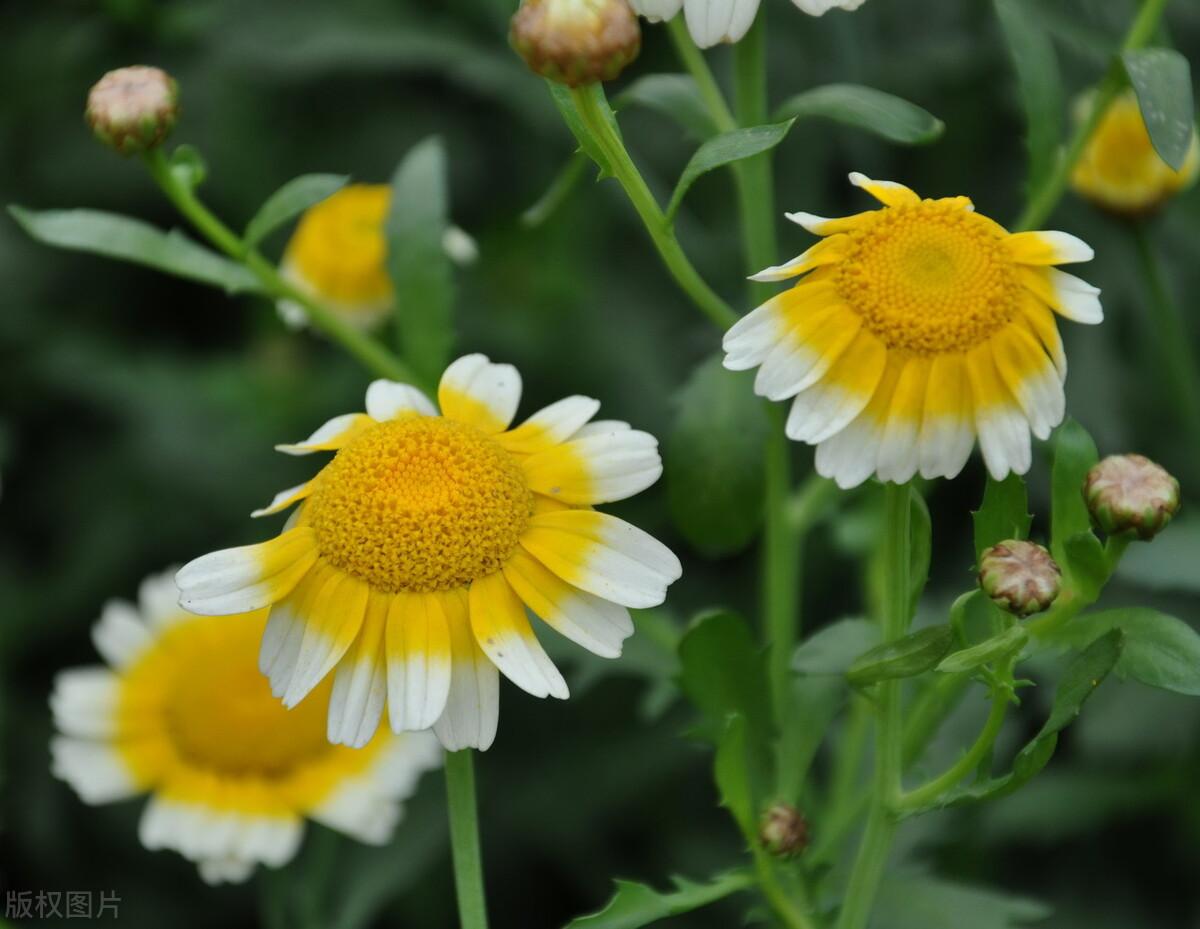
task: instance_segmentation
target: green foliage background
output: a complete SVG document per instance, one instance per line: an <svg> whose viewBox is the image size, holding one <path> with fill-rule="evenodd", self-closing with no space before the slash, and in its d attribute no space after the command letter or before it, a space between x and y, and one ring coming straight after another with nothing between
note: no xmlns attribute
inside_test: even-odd
<svg viewBox="0 0 1200 929"><path fill-rule="evenodd" d="M665 437L674 419L674 397L718 341L673 287L615 185L585 183L545 225L528 231L517 218L542 193L573 147L544 88L506 47L510 0L258 0L109 0L7 5L0 14L0 196L36 208L84 206L129 213L166 227L178 222L139 168L92 144L80 115L88 86L105 70L135 61L161 65L180 79L185 114L175 140L199 146L210 164L205 198L237 228L275 187L297 174L322 170L385 182L403 153L428 134L441 135L450 159L453 219L479 239L481 262L459 275L458 346L518 364L527 385L523 411L576 391L603 398L604 412ZM260 919L255 885L209 890L177 855L143 851L134 834L141 801L88 809L48 773L49 687L57 669L96 661L87 633L105 598L132 595L142 576L216 547L262 540L277 526L250 523L247 512L311 473L311 463L273 454L271 444L304 436L328 416L359 407L367 376L330 344L286 332L269 307L130 266L36 246L6 219L0 231L0 889L117 890L123 926L251 926ZM687 443L668 444L668 482L617 508L685 555L686 577L613 665L590 660L571 647L554 654L572 673L569 703L538 702L504 684L500 738L480 763L482 822L493 922L500 929L554 927L601 906L618 875L666 887L672 874L702 877L737 861L741 838L715 798L709 753L687 736L693 715L677 697L670 640L696 610L717 605L752 611L757 581L753 550L714 560L672 528L670 471L687 471ZM1019 794L987 806L927 816L901 831L901 850L914 872L884 888L878 929L1021 926L1039 907L950 889L944 880L984 885L1048 903L1054 929L1173 929L1200 921L1196 871L1200 841L1200 707L1182 697L1111 679L1098 693L1048 769ZM1025 161L1015 79L992 5L982 0L871 0L858 13L809 19L780 0L768 0L773 102L821 82L859 81L917 102L946 122L944 137L928 147L898 148L851 129L803 119L776 151L777 210L839 215L865 206L843 179L849 169L905 182L928 196L968 193L985 213L1007 221L1020 210ZM1071 364L1067 404L1105 453L1138 449L1173 469L1196 500L1200 466L1184 444L1157 364L1130 237L1123 226L1068 197L1050 223L1092 242L1099 258L1080 273L1103 288L1107 322L1098 329L1063 324ZM295 926L456 926L440 780L428 776L392 846L377 853L315 828L297 865L267 879L268 896L295 898ZM1151 547L1133 551L1106 603L1152 603L1196 624L1200 522L1183 519ZM874 524L861 506L813 533L803 589L807 629L865 610L854 562ZM728 173L702 177L680 212L680 237L708 280L746 309ZM1043 0L1040 14L1055 34L1069 94L1095 81L1133 6L1124 0ZM941 605L970 582L970 518L983 489L983 466L975 460L960 480L933 489L933 577L926 600ZM1192 190L1153 223L1151 233L1195 338L1200 325L1200 190ZM621 118L629 145L662 196L696 147L671 121L633 108ZM1200 61L1200 4L1177 1L1167 14L1172 41L1193 61ZM634 75L678 69L662 29L650 27ZM930 771L968 740L985 708L977 699L947 729ZM1046 534L1048 457L1038 456L1031 477L1036 537ZM1031 697L1006 738L1014 747L1038 728L1049 697ZM686 927L728 927L742 911L723 904L679 918ZM781 224L782 259L808 246L804 231ZM931 901L924 920L912 923L913 901Z"/></svg>

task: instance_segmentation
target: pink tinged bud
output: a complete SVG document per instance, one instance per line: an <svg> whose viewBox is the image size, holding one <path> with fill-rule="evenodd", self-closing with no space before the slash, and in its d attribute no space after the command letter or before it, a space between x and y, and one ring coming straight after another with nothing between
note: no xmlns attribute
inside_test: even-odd
<svg viewBox="0 0 1200 929"><path fill-rule="evenodd" d="M984 551L980 560L979 583L985 594L1003 610L1022 617L1045 611L1059 595L1061 583L1061 570L1044 547L1028 541L1008 539Z"/></svg>
<svg viewBox="0 0 1200 929"><path fill-rule="evenodd" d="M641 38L637 18L627 0L524 0L511 21L510 42L535 73L570 87L615 79L639 54Z"/></svg>
<svg viewBox="0 0 1200 929"><path fill-rule="evenodd" d="M770 854L780 857L790 857L800 854L809 845L809 832L807 822L802 814L794 807L785 803L778 803L768 809L762 817L759 836L763 846Z"/></svg>
<svg viewBox="0 0 1200 929"><path fill-rule="evenodd" d="M1083 493L1094 523L1108 535L1134 532L1141 540L1149 540L1167 526L1180 508L1180 486L1178 481L1162 467L1140 454L1111 455L1098 463L1088 473L1084 484Z"/></svg>
<svg viewBox="0 0 1200 929"><path fill-rule="evenodd" d="M161 69L145 66L131 66L108 72L90 89L84 117L98 140L123 154L130 155L152 149L161 144L173 129L179 113L179 95L177 82Z"/></svg>

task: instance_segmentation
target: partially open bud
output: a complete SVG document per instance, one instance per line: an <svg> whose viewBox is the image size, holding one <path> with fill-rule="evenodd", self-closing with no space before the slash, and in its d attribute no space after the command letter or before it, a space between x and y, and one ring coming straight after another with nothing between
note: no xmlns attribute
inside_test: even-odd
<svg viewBox="0 0 1200 929"><path fill-rule="evenodd" d="M1021 540L1007 540L999 543L984 551L980 560L979 583L985 594L1002 609L1018 616L1024 617L1046 610L1059 595L1061 583L1061 570L1045 548L1035 543Z"/></svg>
<svg viewBox="0 0 1200 929"><path fill-rule="evenodd" d="M161 144L174 128L179 108L179 95L177 82L161 69L145 66L130 66L108 72L90 89L85 112L85 119L99 140L125 155L131 155L154 148Z"/></svg>
<svg viewBox="0 0 1200 929"><path fill-rule="evenodd" d="M510 42L532 70L542 76L571 87L614 79L639 54L641 38L637 18L626 0L524 0L511 21Z"/></svg>
<svg viewBox="0 0 1200 929"><path fill-rule="evenodd" d="M1084 484L1083 493L1094 523L1107 534L1113 535L1131 531L1143 540L1149 540L1167 526L1180 507L1180 483L1161 466L1138 454L1110 455L1098 463L1088 473Z"/></svg>
<svg viewBox="0 0 1200 929"><path fill-rule="evenodd" d="M789 857L799 854L807 847L809 840L808 824L803 815L794 807L785 803L778 803L769 808L763 815L760 825L760 840L765 848L770 854L780 857Z"/></svg>

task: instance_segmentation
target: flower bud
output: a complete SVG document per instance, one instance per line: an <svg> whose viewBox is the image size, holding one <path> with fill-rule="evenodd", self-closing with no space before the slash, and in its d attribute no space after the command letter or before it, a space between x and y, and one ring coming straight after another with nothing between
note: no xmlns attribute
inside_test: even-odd
<svg viewBox="0 0 1200 929"><path fill-rule="evenodd" d="M1059 595L1061 580L1061 570L1044 547L1032 542L1019 540L1007 540L999 543L984 551L980 559L979 583L985 594L1002 609L1018 616L1024 617L1046 610Z"/></svg>
<svg viewBox="0 0 1200 929"><path fill-rule="evenodd" d="M785 803L776 803L765 812L760 823L760 841L770 854L780 857L791 857L804 851L809 841L808 824L804 817L795 807Z"/></svg>
<svg viewBox="0 0 1200 929"><path fill-rule="evenodd" d="M1180 507L1180 483L1161 466L1139 454L1111 455L1098 463L1087 473L1083 493L1094 523L1107 534L1112 535L1133 531L1141 540L1149 540L1167 526Z"/></svg>
<svg viewBox="0 0 1200 929"><path fill-rule="evenodd" d="M542 76L571 87L615 78L639 54L641 38L637 18L626 0L524 0L511 21L510 42L533 71Z"/></svg>
<svg viewBox="0 0 1200 929"><path fill-rule="evenodd" d="M161 144L173 129L178 115L178 86L176 81L161 69L145 66L130 66L108 72L90 89L85 112L85 119L99 140L123 154L130 155L154 148Z"/></svg>

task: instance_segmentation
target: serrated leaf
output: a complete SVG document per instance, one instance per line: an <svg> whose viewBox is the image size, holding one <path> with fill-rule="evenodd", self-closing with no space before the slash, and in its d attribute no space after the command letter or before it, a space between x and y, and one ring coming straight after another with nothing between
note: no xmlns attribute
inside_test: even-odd
<svg viewBox="0 0 1200 929"><path fill-rule="evenodd" d="M949 625L938 625L921 629L890 642L879 645L860 656L846 672L847 679L853 686L864 686L885 680L899 679L915 676L936 666L952 647L953 633Z"/></svg>
<svg viewBox="0 0 1200 929"><path fill-rule="evenodd" d="M769 426L762 402L753 394L750 374L725 370L718 355L699 365L677 396L675 421L664 443L665 486L671 515L680 532L694 548L708 557L719 557L738 552L753 540L763 521L764 482L761 464Z"/></svg>
<svg viewBox="0 0 1200 929"><path fill-rule="evenodd" d="M630 105L644 106L672 120L688 133L699 140L707 139L717 134L718 128L707 108L694 79L689 74L649 74L638 78L622 91L613 101L614 108L619 111Z"/></svg>
<svg viewBox="0 0 1200 929"><path fill-rule="evenodd" d="M788 120L780 123L737 129L711 138L702 144L686 165L676 186L666 211L667 222L672 222L689 188L703 175L716 169L763 153L778 145L786 136L795 120Z"/></svg>
<svg viewBox="0 0 1200 929"><path fill-rule="evenodd" d="M426 384L435 384L446 366L454 340L453 312L454 292L451 264L442 242L448 220L447 166L443 145L437 137L431 137L415 145L400 162L391 180L391 200L384 230L388 247L387 266L395 292L398 326L404 357Z"/></svg>
<svg viewBox="0 0 1200 929"><path fill-rule="evenodd" d="M1008 629L974 646L954 652L943 659L937 666L937 670L946 673L957 673L972 670L983 665L1006 657L1022 648L1028 639L1028 634L1023 626L1015 625Z"/></svg>
<svg viewBox="0 0 1200 929"><path fill-rule="evenodd" d="M1026 487L1023 478L1016 474L1011 474L1001 481L988 477L982 502L979 510L972 513L975 547L977 560L984 550L1002 541L1013 539L1024 539L1028 534L1033 519L1029 513Z"/></svg>
<svg viewBox="0 0 1200 929"><path fill-rule="evenodd" d="M1183 55L1173 49L1163 48L1143 48L1122 51L1122 60L1136 95L1141 114L1155 149L1164 162L1177 171L1182 167L1190 146L1195 128L1194 105L1189 62Z"/></svg>
<svg viewBox="0 0 1200 929"><path fill-rule="evenodd" d="M615 881L616 892L607 905L597 913L572 920L565 929L638 929L669 917L689 912L717 901L753 885L753 879L743 872L733 871L717 876L707 883L699 883L678 877L674 878L674 890L659 891L644 884L622 880Z"/></svg>
<svg viewBox="0 0 1200 929"><path fill-rule="evenodd" d="M1083 494L1084 483L1088 471L1099 460L1095 444L1084 428L1076 421L1068 418L1056 431L1052 479L1051 550L1054 558L1066 572L1068 565L1066 543L1071 537L1091 531L1091 522Z"/></svg>
<svg viewBox="0 0 1200 929"><path fill-rule="evenodd" d="M721 805L727 808L747 840L752 841L757 829L758 812L762 806L766 787L765 776L769 760L762 751L763 747L754 745L748 731L746 719L741 713L732 713L727 719L726 725L717 742L714 763L714 777L721 799Z"/></svg>
<svg viewBox="0 0 1200 929"><path fill-rule="evenodd" d="M729 716L736 713L745 717L750 735L755 742L767 744L774 727L770 703L764 651L759 647L744 619L730 612L718 611L699 616L680 641L679 652L681 664L680 685L687 696L706 718L702 733L715 743L725 728Z"/></svg>
<svg viewBox="0 0 1200 929"><path fill-rule="evenodd" d="M166 233L142 221L117 214L86 209L56 210L37 212L13 205L9 207L10 214L32 238L44 244L131 262L222 289L229 293L263 292L256 278L241 265L223 257L198 244L176 229Z"/></svg>
<svg viewBox="0 0 1200 929"><path fill-rule="evenodd" d="M840 83L820 86L793 96L780 105L775 114L777 120L792 118L799 119L824 118L878 135L892 142L914 145L931 143L939 138L944 130L942 121L920 107L899 97L866 86Z"/></svg>
<svg viewBox="0 0 1200 929"><path fill-rule="evenodd" d="M862 618L847 618L838 621L820 630L805 640L795 651L791 667L799 673L813 675L843 675L857 658L878 644L880 633L877 624Z"/></svg>
<svg viewBox="0 0 1200 929"><path fill-rule="evenodd" d="M344 186L349 180L348 175L320 174L307 174L296 177L285 183L266 200L246 225L243 240L247 248L254 248L274 231L319 202L327 198Z"/></svg>
<svg viewBox="0 0 1200 929"><path fill-rule="evenodd" d="M1150 608L1129 607L1088 614L1068 625L1060 634L1061 639L1080 647L1113 630L1120 630L1124 635L1124 646L1116 669L1119 675L1148 685L1189 695L1200 695L1200 635L1188 624L1177 618Z"/></svg>
<svg viewBox="0 0 1200 929"><path fill-rule="evenodd" d="M613 176L612 168L607 157L597 144L583 122L576 108L570 89L554 81L547 80L546 83L556 107L584 153L595 162L599 169L598 180ZM616 120L607 102L600 84L596 83L584 90L596 96L602 112L616 130Z"/></svg>

